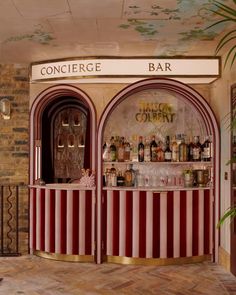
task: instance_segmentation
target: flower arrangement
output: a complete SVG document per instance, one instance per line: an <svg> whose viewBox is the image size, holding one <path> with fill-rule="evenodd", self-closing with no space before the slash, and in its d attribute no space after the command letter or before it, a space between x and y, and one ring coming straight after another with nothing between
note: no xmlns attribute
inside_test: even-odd
<svg viewBox="0 0 236 295"><path fill-rule="evenodd" d="M80 170L82 171L82 176L79 182L80 185L87 187L94 187L95 185L95 171L88 169L84 169Z"/></svg>

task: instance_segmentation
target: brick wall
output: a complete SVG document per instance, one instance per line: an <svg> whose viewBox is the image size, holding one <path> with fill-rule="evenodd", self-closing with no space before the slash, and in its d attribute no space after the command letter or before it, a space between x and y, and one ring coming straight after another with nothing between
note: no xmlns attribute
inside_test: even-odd
<svg viewBox="0 0 236 295"><path fill-rule="evenodd" d="M26 185L28 184L29 150L29 68L25 65L11 64L5 65L1 64L0 67L0 100L7 97L11 104L11 118L8 120L4 120L0 114L0 185L15 184L20 185L19 193L19 209L20 213L19 226L20 231L19 240L19 252L23 253L27 253L28 249L28 189ZM4 205L4 209L8 210L10 206L5 197ZM14 202L14 197L13 195L11 200ZM7 227L5 231L9 231Z"/></svg>

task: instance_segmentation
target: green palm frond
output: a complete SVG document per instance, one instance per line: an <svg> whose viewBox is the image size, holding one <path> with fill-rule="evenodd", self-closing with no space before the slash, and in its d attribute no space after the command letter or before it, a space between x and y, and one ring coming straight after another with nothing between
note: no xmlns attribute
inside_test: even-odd
<svg viewBox="0 0 236 295"><path fill-rule="evenodd" d="M220 20L205 28L205 30L206 30L219 24L222 23L230 21L232 21L232 19L227 19L229 18L221 20ZM214 10L213 12L215 12Z"/></svg>
<svg viewBox="0 0 236 295"><path fill-rule="evenodd" d="M217 21L206 28L207 29L208 29L223 23L230 22L236 23L236 12L235 8L233 8L217 0L213 0L213 4L216 9L217 10L211 9L208 10L213 13L222 17L223 19ZM234 42L236 38L236 30L234 29L229 32L223 36L216 48L215 53L216 56L219 52L221 50L227 45L229 44L233 44L233 47L228 51L224 64L225 68L228 62L231 57L232 59L230 66L231 67L232 67L236 59L236 51L233 56L233 52L236 50L236 46ZM235 5L236 4L236 0L231 0L233 1Z"/></svg>
<svg viewBox="0 0 236 295"><path fill-rule="evenodd" d="M234 17L236 17L236 11L232 8L216 0L214 2L214 4L215 6L227 13L233 16Z"/></svg>
<svg viewBox="0 0 236 295"><path fill-rule="evenodd" d="M226 66L226 65L232 52L235 50L236 50L236 45L234 45L230 50L227 55L226 58L224 65L225 68ZM232 58L231 66L231 68L235 59L235 54L233 60Z"/></svg>
<svg viewBox="0 0 236 295"><path fill-rule="evenodd" d="M231 66L231 69L233 65L236 58L236 51L232 60L230 68Z"/></svg>
<svg viewBox="0 0 236 295"><path fill-rule="evenodd" d="M221 218L220 219L217 225L217 229L218 228L224 223L226 219L231 218L231 223L233 219L236 218L236 206L228 208Z"/></svg>
<svg viewBox="0 0 236 295"><path fill-rule="evenodd" d="M225 44L226 44L233 39L235 39L236 37L236 30L233 30L228 33L222 38L217 46L215 52L216 50L216 54L223 48ZM235 36L233 36L228 39L225 39L228 37L233 34L235 33Z"/></svg>
<svg viewBox="0 0 236 295"><path fill-rule="evenodd" d="M236 163L236 157L232 157L229 161L227 161L226 165L227 165L231 164Z"/></svg>

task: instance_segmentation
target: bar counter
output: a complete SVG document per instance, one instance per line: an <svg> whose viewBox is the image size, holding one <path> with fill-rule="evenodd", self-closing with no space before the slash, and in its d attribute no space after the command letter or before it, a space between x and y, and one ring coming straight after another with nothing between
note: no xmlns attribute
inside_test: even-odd
<svg viewBox="0 0 236 295"><path fill-rule="evenodd" d="M30 249L32 253L44 257L53 259L71 261L94 261L94 245L95 203L95 187L90 188L81 186L77 184L64 184L30 185L30 222Z"/></svg>
<svg viewBox="0 0 236 295"><path fill-rule="evenodd" d="M197 187L191 188L177 187L137 188L104 187L102 195L103 211L103 223L104 227L102 233L104 261L131 264L151 264L160 265L193 262L207 260L211 259L212 251L212 213L213 189L209 187Z"/></svg>
<svg viewBox="0 0 236 295"><path fill-rule="evenodd" d="M201 261L211 259L212 251L212 213L213 189L209 187L195 187L191 188L179 187L103 187L102 194L102 249L103 261L117 263L140 264L151 264L160 265ZM32 252L37 255L53 259L72 261L85 261L90 262L95 261L95 233L96 229L95 214L95 204L96 188L83 187L77 184L49 184L45 185L30 185L30 212L31 216L30 237L30 247Z"/></svg>

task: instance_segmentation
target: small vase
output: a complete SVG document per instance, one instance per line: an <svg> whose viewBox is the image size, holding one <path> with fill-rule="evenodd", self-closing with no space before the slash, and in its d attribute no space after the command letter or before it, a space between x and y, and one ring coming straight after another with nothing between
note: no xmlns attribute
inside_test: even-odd
<svg viewBox="0 0 236 295"><path fill-rule="evenodd" d="M184 174L184 186L187 187L192 187L193 185L193 174L191 173L188 173Z"/></svg>

